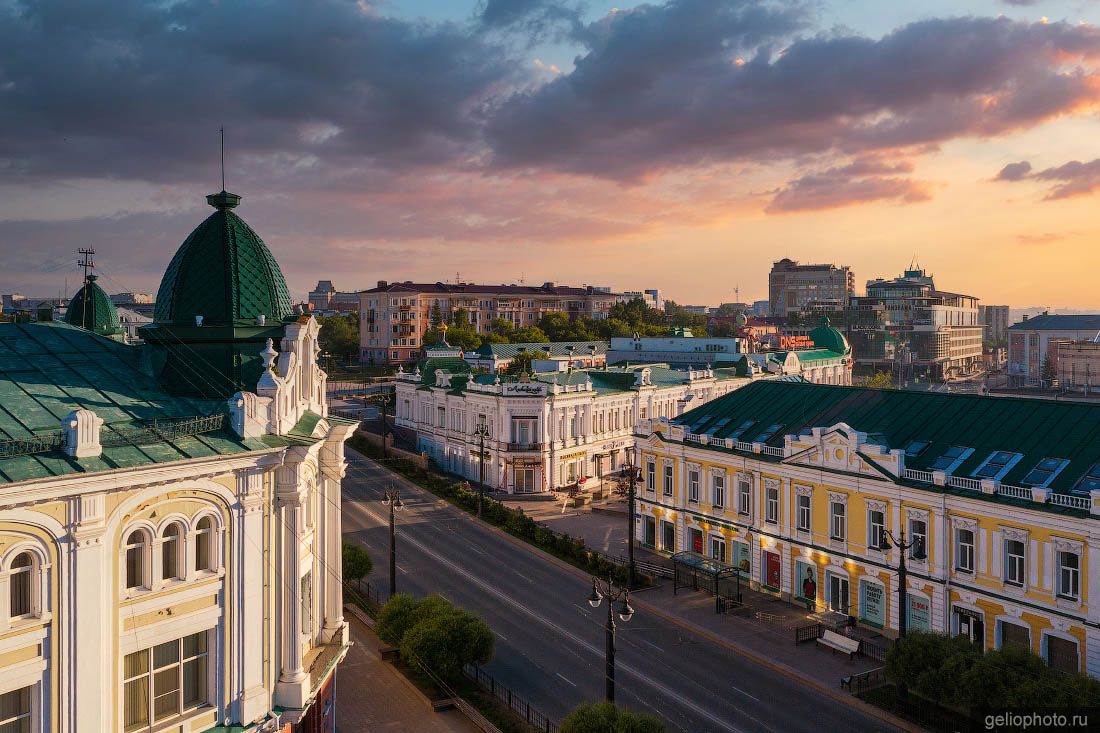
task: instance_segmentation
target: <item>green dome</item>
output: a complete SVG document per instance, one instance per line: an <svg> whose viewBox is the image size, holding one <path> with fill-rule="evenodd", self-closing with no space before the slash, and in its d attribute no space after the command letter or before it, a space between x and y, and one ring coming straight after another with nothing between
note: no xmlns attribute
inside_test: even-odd
<svg viewBox="0 0 1100 733"><path fill-rule="evenodd" d="M104 335L113 335L121 332L119 317L116 308L104 290L97 284L95 275L88 275L85 285L70 299L64 320L69 324Z"/></svg>
<svg viewBox="0 0 1100 733"><path fill-rule="evenodd" d="M823 317L820 326L809 333L809 338L813 341L815 348L822 348L830 350L840 354L848 353L850 347L848 342L842 332L835 328L831 327L828 317Z"/></svg>
<svg viewBox="0 0 1100 733"><path fill-rule="evenodd" d="M207 202L218 210L199 225L185 240L168 266L157 294L154 319L158 323L194 324L196 316L202 316L205 325L227 325L243 321L253 322L260 315L278 322L292 315L292 304L284 277L276 261L262 240L241 218L231 211L241 200L240 196L223 191L207 196Z"/></svg>

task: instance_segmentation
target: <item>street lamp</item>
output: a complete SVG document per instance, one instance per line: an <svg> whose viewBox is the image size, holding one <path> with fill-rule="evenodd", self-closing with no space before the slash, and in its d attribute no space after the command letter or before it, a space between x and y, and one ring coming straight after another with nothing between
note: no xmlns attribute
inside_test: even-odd
<svg viewBox="0 0 1100 733"><path fill-rule="evenodd" d="M484 492L484 474L485 452L485 439L488 435L488 429L487 425L483 423L479 423L475 428L474 435L479 438L479 486L477 512L479 519L482 515L482 508Z"/></svg>
<svg viewBox="0 0 1100 733"><path fill-rule="evenodd" d="M899 549L898 586L899 601L898 620L898 627L899 637L905 637L907 629L907 584L906 580L907 572L905 561L906 550L913 549L913 560L925 560L924 542L923 538L918 536L906 543L904 531L902 531L900 540L895 538L891 531L884 530L883 546L888 547L892 544Z"/></svg>
<svg viewBox="0 0 1100 733"><path fill-rule="evenodd" d="M395 513L404 509L404 504L396 490L392 485L383 493L382 503L389 508L389 538L390 542L389 555L390 596L396 595L396 536Z"/></svg>
<svg viewBox="0 0 1100 733"><path fill-rule="evenodd" d="M618 616L624 623L629 622L635 612L629 602L629 590L614 587L610 575L606 582L593 576L592 591L588 599L590 606L598 608L606 596L607 602L607 616L605 624L605 698L607 702L614 704L615 688L615 639L616 627L614 605L619 601Z"/></svg>
<svg viewBox="0 0 1100 733"><path fill-rule="evenodd" d="M640 467L634 465L632 452L628 450L626 464L623 469L627 479L628 507L627 521L628 525L628 551L629 587L633 588L636 584L635 543L635 505L636 483L640 475Z"/></svg>

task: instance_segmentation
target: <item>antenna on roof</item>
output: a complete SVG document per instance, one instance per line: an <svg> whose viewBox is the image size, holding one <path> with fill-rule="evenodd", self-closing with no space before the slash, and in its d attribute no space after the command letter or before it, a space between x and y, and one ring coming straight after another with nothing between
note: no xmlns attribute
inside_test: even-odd
<svg viewBox="0 0 1100 733"><path fill-rule="evenodd" d="M82 316L81 327L86 328L87 307L89 276L89 270L95 267L94 261L90 257L96 253L94 248L78 248L78 253L83 256L78 261L78 265L84 268L84 276L82 292L82 302L83 306L81 316Z"/></svg>
<svg viewBox="0 0 1100 733"><path fill-rule="evenodd" d="M225 139L224 126L219 128L220 136L221 169L221 190L225 192L225 180L224 147Z"/></svg>

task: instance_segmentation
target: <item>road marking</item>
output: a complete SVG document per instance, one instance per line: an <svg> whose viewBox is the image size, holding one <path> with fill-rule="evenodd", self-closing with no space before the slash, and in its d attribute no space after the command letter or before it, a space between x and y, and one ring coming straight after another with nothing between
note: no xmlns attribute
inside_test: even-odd
<svg viewBox="0 0 1100 733"><path fill-rule="evenodd" d="M633 640L647 645L661 652L665 651L662 647L647 640L635 635L631 635Z"/></svg>
<svg viewBox="0 0 1100 733"><path fill-rule="evenodd" d="M753 700L759 702L759 698L758 698L735 686L731 685L731 689L732 689L740 694Z"/></svg>
<svg viewBox="0 0 1100 733"><path fill-rule="evenodd" d="M450 567L453 571L481 588L486 593L495 597L539 623L543 624L599 658L605 653L603 648L585 641L563 627L547 619L540 613L526 606L454 563L450 559L420 543L418 549L433 559L441 566ZM648 676L633 666L619 662L616 668L635 677L723 730L733 733L748 733L744 729L736 726L718 717L703 707L684 698L682 694ZM365 506L353 507L367 514L380 523L386 520L372 508ZM770 729L766 724L743 710L737 710L755 722L763 729Z"/></svg>
<svg viewBox="0 0 1100 733"><path fill-rule="evenodd" d="M560 673L556 673L557 678L558 677L570 685L574 687L577 687L577 685L567 678L565 677Z"/></svg>
<svg viewBox="0 0 1100 733"><path fill-rule="evenodd" d="M494 634L504 641L508 641L507 637L498 631L494 630Z"/></svg>
<svg viewBox="0 0 1100 733"><path fill-rule="evenodd" d="M489 554L480 549L471 545L468 545L467 548L481 555L486 556Z"/></svg>

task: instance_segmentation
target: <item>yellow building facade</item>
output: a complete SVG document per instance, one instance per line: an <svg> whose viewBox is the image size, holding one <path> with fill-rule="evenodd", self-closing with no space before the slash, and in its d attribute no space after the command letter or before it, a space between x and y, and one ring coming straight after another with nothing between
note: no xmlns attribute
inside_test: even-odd
<svg viewBox="0 0 1100 733"><path fill-rule="evenodd" d="M1059 456L1056 441L1038 459L1000 426L995 450L975 446L987 440L976 427L967 446L957 424L943 424L948 436L933 434L952 395L934 395L934 404L912 404L921 415L915 437L895 446L882 432L859 430L861 414L875 430L891 420L903 425L909 418L900 402L884 412L872 390L790 384L752 386L670 421L653 420L642 424L637 441L642 476L636 539L658 551L695 553L738 568L751 587L818 611L833 611L894 636L903 612L907 628L967 635L987 648L1024 645L1058 668L1100 675L1100 613L1089 605L1090 593L1099 593L1088 569L1098 561L1100 497L1090 476L1100 450L1066 446ZM906 607L899 607L897 541L918 543L906 552ZM1073 483L1074 491L1053 491L1051 472ZM1028 407L1022 399L1011 406L1016 412ZM961 407L979 410L985 406L974 401ZM1035 441L1021 428L1021 441ZM821 390L839 391L822 400ZM794 389L799 395L781 395L783 389Z"/></svg>

